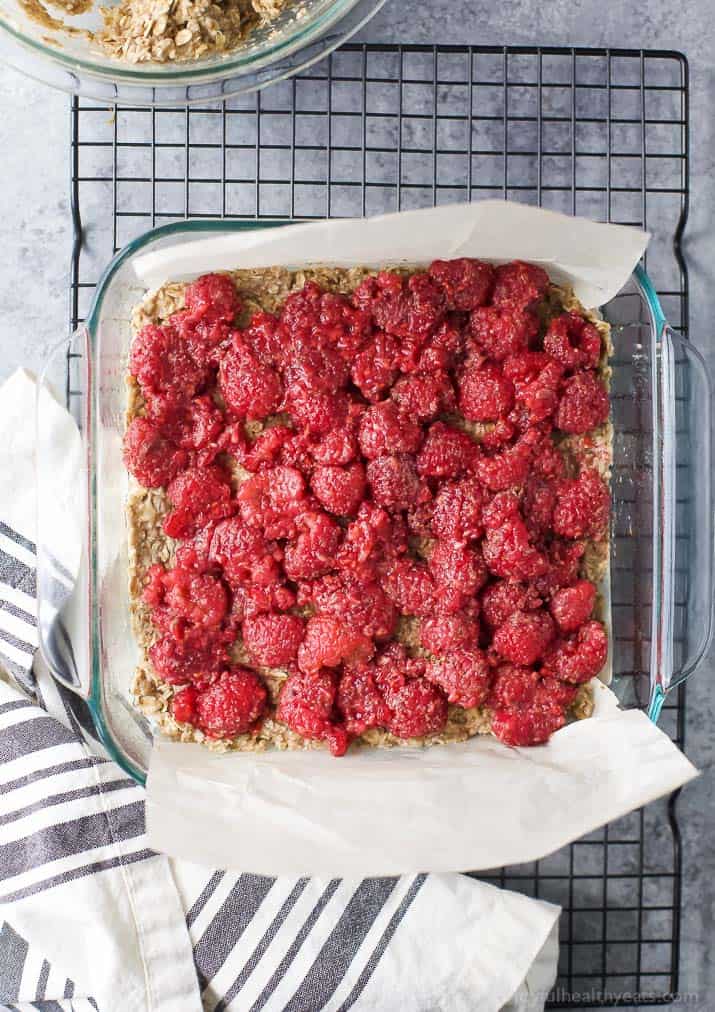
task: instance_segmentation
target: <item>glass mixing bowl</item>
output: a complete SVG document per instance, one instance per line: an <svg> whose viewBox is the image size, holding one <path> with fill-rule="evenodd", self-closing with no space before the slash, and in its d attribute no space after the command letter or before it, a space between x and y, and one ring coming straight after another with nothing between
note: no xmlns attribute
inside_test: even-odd
<svg viewBox="0 0 715 1012"><path fill-rule="evenodd" d="M19 0L0 0L0 60L53 87L102 102L148 106L181 105L221 101L242 93L253 91L301 71L342 44L381 8L387 0L301 0L269 25L256 29L239 50L186 62L129 64L104 55L84 36L68 34L63 28L52 28L33 19ZM50 5L48 13L75 27L94 30L100 27L99 3L111 0L98 0L92 10L78 17L64 17Z"/></svg>

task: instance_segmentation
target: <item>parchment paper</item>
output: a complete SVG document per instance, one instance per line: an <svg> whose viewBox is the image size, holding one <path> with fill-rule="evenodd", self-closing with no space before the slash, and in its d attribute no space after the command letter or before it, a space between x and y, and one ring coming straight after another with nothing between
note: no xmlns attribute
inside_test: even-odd
<svg viewBox="0 0 715 1012"><path fill-rule="evenodd" d="M645 249L650 235L632 227L603 224L514 203L494 200L410 211L364 219L343 219L255 230L182 243L135 258L136 277L151 289L169 280L182 280L208 271L247 267L304 266L311 264L380 266L401 263L421 264L439 258L470 256L501 262L518 258L542 264L555 282L570 281L579 299L589 309L606 303L618 293Z"/></svg>
<svg viewBox="0 0 715 1012"><path fill-rule="evenodd" d="M597 713L556 733L545 746L511 750L491 737L479 737L462 744L426 749L361 750L336 760L323 751L216 755L199 746L156 740L148 782L147 821L150 846L174 856L253 873L321 876L384 875L423 871L479 870L535 860L691 780L697 772L672 742L641 711L621 711L611 690L595 680Z"/></svg>
<svg viewBox="0 0 715 1012"><path fill-rule="evenodd" d="M489 736L430 749L358 750L338 760L321 751L215 755L199 746L156 739L148 779L147 821L150 846L169 854L208 865L274 875L367 876L423 871L479 870L534 860L691 780L697 771L661 731L640 711L620 711L613 693L596 679L596 712L591 719L575 723L556 733L545 747L512 750ZM499 261L519 258L543 263L554 280L569 280L586 307L600 306L619 292L646 247L648 234L630 228L600 224L510 203L488 202L409 212L363 221L320 222L189 242L137 258L137 277L149 288L211 270L276 265L422 263L438 257L468 255Z"/></svg>

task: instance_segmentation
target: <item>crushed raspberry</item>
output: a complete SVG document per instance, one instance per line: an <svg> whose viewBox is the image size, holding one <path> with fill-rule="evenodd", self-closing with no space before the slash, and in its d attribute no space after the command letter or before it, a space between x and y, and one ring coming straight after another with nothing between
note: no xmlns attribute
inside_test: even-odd
<svg viewBox="0 0 715 1012"><path fill-rule="evenodd" d="M306 312L304 322L309 322L311 326L311 335L313 343L320 346L330 346L353 355L369 332L369 317L354 308L346 297L340 294L322 291L315 282L309 282L303 290L307 297L305 306L310 305L310 309ZM299 337L306 337L298 326L295 331Z"/></svg>
<svg viewBox="0 0 715 1012"><path fill-rule="evenodd" d="M513 383L518 410L525 412L527 424L536 424L550 418L558 408L560 387L564 369L561 363L541 352L524 352L506 359L504 363L504 373Z"/></svg>
<svg viewBox="0 0 715 1012"><path fill-rule="evenodd" d="M303 584L299 587L298 603L302 605L312 604L318 613L340 618L369 638L384 639L393 634L397 616L396 609L381 586L375 581L363 582L346 573L339 575L330 574L318 580Z"/></svg>
<svg viewBox="0 0 715 1012"><path fill-rule="evenodd" d="M446 372L456 365L457 358L465 346L462 314L453 313L448 315L425 342L405 339L400 343L396 361L401 371L406 374L419 373L424 376L434 373ZM453 392L449 389L446 393L444 411L451 410L450 405L453 399Z"/></svg>
<svg viewBox="0 0 715 1012"><path fill-rule="evenodd" d="M555 484L531 475L525 483L522 505L525 521L530 534L535 537L552 529L553 513L557 499Z"/></svg>
<svg viewBox="0 0 715 1012"><path fill-rule="evenodd" d="M369 407L360 420L358 438L361 454L369 460L386 454L399 453L414 453L419 447L422 435L418 424L410 417L402 413L394 402L388 400Z"/></svg>
<svg viewBox="0 0 715 1012"><path fill-rule="evenodd" d="M577 633L563 639L556 640L544 659L544 671L560 680L576 684L583 683L598 675L605 664L608 652L608 638L603 626L599 621L591 620L583 624Z"/></svg>
<svg viewBox="0 0 715 1012"><path fill-rule="evenodd" d="M130 354L129 371L136 379L148 404L151 413L161 416L164 405L173 406L189 399L195 395L206 379L206 370L194 361L187 344L176 330L169 325L161 327L149 323L139 332L132 343Z"/></svg>
<svg viewBox="0 0 715 1012"><path fill-rule="evenodd" d="M412 457L406 454L386 455L369 461L366 472L367 481L374 501L379 505L390 511L399 511L407 509L416 502L420 493L420 483Z"/></svg>
<svg viewBox="0 0 715 1012"><path fill-rule="evenodd" d="M344 401L345 415L335 426L325 433L313 435L308 443L308 449L316 463L335 466L350 463L359 455L357 437L358 425L366 407L362 402L352 395L347 395Z"/></svg>
<svg viewBox="0 0 715 1012"><path fill-rule="evenodd" d="M175 554L176 564L186 569L192 569L198 572L205 572L217 569L210 557L210 547L216 523L212 522L199 529L191 538L184 540L177 545Z"/></svg>
<svg viewBox="0 0 715 1012"><path fill-rule="evenodd" d="M504 376L510 380L516 393L520 394L524 387L533 381L551 361L550 357L542 351L527 350L507 357L503 362L501 366Z"/></svg>
<svg viewBox="0 0 715 1012"><path fill-rule="evenodd" d="M347 421L334 429L317 438L313 439L308 445L308 449L315 463L327 466L339 466L348 464L355 460L358 453L356 427L353 420L349 416Z"/></svg>
<svg viewBox="0 0 715 1012"><path fill-rule="evenodd" d="M296 596L293 590L280 581L265 586L253 585L244 585L233 589L232 611L229 618L231 626L235 627L247 618L252 618L258 615L280 611L286 611L294 607L296 603Z"/></svg>
<svg viewBox="0 0 715 1012"><path fill-rule="evenodd" d="M608 487L596 471L591 469L584 469L577 479L563 479L558 486L558 496L553 515L553 529L556 534L569 539L586 538L600 539L605 533L609 519L610 497Z"/></svg>
<svg viewBox="0 0 715 1012"><path fill-rule="evenodd" d="M462 613L435 616L437 617L423 619L420 626L420 640L424 649L436 656L443 656L457 648L465 646L476 646L479 636L479 625L477 619Z"/></svg>
<svg viewBox="0 0 715 1012"><path fill-rule="evenodd" d="M162 425L164 431L175 444L186 450L203 450L213 446L215 455L220 449L218 442L224 429L225 421L223 414L210 397L204 395L193 399L178 406Z"/></svg>
<svg viewBox="0 0 715 1012"><path fill-rule="evenodd" d="M219 384L222 395L228 408L238 419L261 420L276 412L283 398L283 388L279 375L272 368L261 363L242 342L236 333L232 346L222 358L219 373Z"/></svg>
<svg viewBox="0 0 715 1012"><path fill-rule="evenodd" d="M360 313L353 314L353 319L340 320L343 305L348 312L352 311L347 301L321 291L312 281L300 291L292 294L285 301L280 319L288 340L285 355L284 374L287 386L299 384L309 391L336 392L344 386L349 374L349 367L341 351L341 345L351 358L369 331L369 320ZM355 345L353 332L355 324L361 332ZM324 314L321 302L327 308ZM343 343L343 339L348 342L349 347Z"/></svg>
<svg viewBox="0 0 715 1012"><path fill-rule="evenodd" d="M173 507L163 522L164 531L172 538L187 538L209 523L227 516L234 510L231 501L231 488L227 473L217 466L204 468L192 468L181 473L168 485L167 496Z"/></svg>
<svg viewBox="0 0 715 1012"><path fill-rule="evenodd" d="M400 557L389 567L384 579L384 587L387 594L402 614L426 617L434 614L437 595L435 584L426 564L414 561L406 557Z"/></svg>
<svg viewBox="0 0 715 1012"><path fill-rule="evenodd" d="M419 538L430 538L432 534L431 524L432 520L434 503L425 484L421 483L421 500L410 507L406 514L406 523L410 534Z"/></svg>
<svg viewBox="0 0 715 1012"><path fill-rule="evenodd" d="M401 276L389 271L382 271L375 275L370 275L363 280L352 293L351 302L356 308L369 312L374 316L375 305L378 300L382 303L382 309L388 298L395 298L402 292L403 280Z"/></svg>
<svg viewBox="0 0 715 1012"><path fill-rule="evenodd" d="M582 434L606 421L609 414L609 399L604 383L592 372L580 372L566 380L555 418L556 427L565 433Z"/></svg>
<svg viewBox="0 0 715 1012"><path fill-rule="evenodd" d="M429 275L442 290L448 310L470 311L486 304L492 289L495 272L493 266L480 260L465 258L458 258L451 260L436 260L429 266Z"/></svg>
<svg viewBox="0 0 715 1012"><path fill-rule="evenodd" d="M422 423L433 420L439 413L454 409L454 392L448 375L443 369L429 373L415 373L401 378L393 385L391 395L404 417Z"/></svg>
<svg viewBox="0 0 715 1012"><path fill-rule="evenodd" d="M226 644L218 637L208 635L205 631L197 629L187 629L182 639L178 640L171 634L165 634L149 649L149 657L155 672L160 679L175 685L190 682L199 685L209 682L211 678L226 666L228 658Z"/></svg>
<svg viewBox="0 0 715 1012"><path fill-rule="evenodd" d="M553 620L547 612L541 611L524 612L515 611L495 630L492 641L493 648L505 659L517 665L529 666L542 657L548 645L553 638L555 629Z"/></svg>
<svg viewBox="0 0 715 1012"><path fill-rule="evenodd" d="M536 688L535 701L542 704L548 702L556 704L566 710L573 704L578 693L578 686L563 682L549 676L545 676L540 678Z"/></svg>
<svg viewBox="0 0 715 1012"><path fill-rule="evenodd" d="M389 730L400 738L420 737L440 731L446 723L448 712L447 701L441 690L423 677L426 669L426 663L418 658L410 658L400 643L389 644L377 659L374 679L392 712Z"/></svg>
<svg viewBox="0 0 715 1012"><path fill-rule="evenodd" d="M597 328L573 311L551 319L547 274L537 266L516 261L499 267L466 258L436 262L412 276L388 270L366 278L350 296L324 290L314 281L291 293L274 313L257 312L237 330L243 309L231 275L208 274L186 287L185 306L161 326L145 326L132 345L130 367L144 398L143 416L132 420L124 440L125 464L144 488L164 489L170 507L163 528L176 542L174 568L150 567L143 594L157 636L148 654L157 677L178 688L170 705L176 720L219 740L254 730L268 713L305 738L327 742L334 755L344 754L350 739L380 727L403 739L437 734L447 722L448 706L490 706L495 735L510 745L538 744L563 725L580 683L599 671L607 655L606 631L592 619L596 588L580 577L587 543L605 536L609 513L609 489L594 469L567 477L582 440L562 441L559 432L580 435L601 424L608 415L608 394L597 373L603 345ZM250 664L289 672L274 710L261 679L247 668L229 666L233 645L241 641ZM410 637L410 653L395 637Z"/></svg>
<svg viewBox="0 0 715 1012"><path fill-rule="evenodd" d="M250 443L242 443L231 447L240 465L253 474L265 466L273 466L281 459L286 447L296 439L296 433L286 425L275 425L264 430Z"/></svg>
<svg viewBox="0 0 715 1012"><path fill-rule="evenodd" d="M263 529L266 539L283 538L294 535L296 528L296 517L306 509L306 486L302 473L294 467L278 466L263 471L247 480L239 487L236 496L241 516L246 524Z"/></svg>
<svg viewBox="0 0 715 1012"><path fill-rule="evenodd" d="M218 321L231 323L242 309L234 283L229 276L220 274L206 274L188 284L185 291L185 304L187 313L195 326L200 320Z"/></svg>
<svg viewBox="0 0 715 1012"><path fill-rule="evenodd" d="M505 492L510 489L524 484L528 476L532 457L532 447L521 438L513 445L494 453L480 457L476 464L476 473L481 483L492 492Z"/></svg>
<svg viewBox="0 0 715 1012"><path fill-rule="evenodd" d="M476 471L480 481L492 491L503 491L511 487L522 485L527 477L535 451L541 440L541 436L537 429L528 429L526 433L518 439L514 445L490 455L484 455L475 463Z"/></svg>
<svg viewBox="0 0 715 1012"><path fill-rule="evenodd" d="M484 449L499 449L507 443L511 442L517 434L517 426L507 418L501 418L482 433L480 445Z"/></svg>
<svg viewBox="0 0 715 1012"><path fill-rule="evenodd" d="M335 558L342 535L342 531L336 521L323 511L307 511L300 514L296 522L297 538L286 543L284 565L287 576L292 580L300 580L318 577L330 571L335 565Z"/></svg>
<svg viewBox="0 0 715 1012"><path fill-rule="evenodd" d="M326 510L338 516L353 516L364 498L366 485L365 470L361 462L355 462L347 467L327 466L316 467L311 478L311 487L316 497Z"/></svg>
<svg viewBox="0 0 715 1012"><path fill-rule="evenodd" d="M210 561L222 568L225 579L233 587L248 583L266 586L277 582L280 574L279 566L283 555L276 544L267 542L259 529L247 525L240 517L232 517L221 522L215 527L209 543L208 554Z"/></svg>
<svg viewBox="0 0 715 1012"><path fill-rule="evenodd" d="M304 634L304 621L300 617L290 614L268 613L245 619L242 628L242 635L245 646L255 663L269 667L282 667L294 661Z"/></svg>
<svg viewBox="0 0 715 1012"><path fill-rule="evenodd" d="M392 711L392 717L389 724L389 730L399 738L406 739L436 734L444 728L448 714L447 701L439 688L421 676L407 680L403 687L390 695L389 704Z"/></svg>
<svg viewBox="0 0 715 1012"><path fill-rule="evenodd" d="M301 388L307 397L321 393L326 394L337 394L345 385L349 376L348 367L335 347L315 343L313 336L309 341L293 341L286 354L286 366L283 372L287 389Z"/></svg>
<svg viewBox="0 0 715 1012"><path fill-rule="evenodd" d="M459 542L449 540L438 540L433 548L428 564L435 586L437 605L448 612L460 610L465 604L465 599L473 598L486 581L488 573L480 552Z"/></svg>
<svg viewBox="0 0 715 1012"><path fill-rule="evenodd" d="M371 316L368 311L354 307L344 295L326 292L320 297L319 328L320 340L323 345L334 345L345 360L351 361L363 346L372 336L372 325Z"/></svg>
<svg viewBox="0 0 715 1012"><path fill-rule="evenodd" d="M387 332L396 336L424 341L441 322L446 310L444 296L441 290L427 274L413 274L406 283L399 276L382 271L377 278L377 289L371 309L377 326Z"/></svg>
<svg viewBox="0 0 715 1012"><path fill-rule="evenodd" d="M455 357L459 355L464 349L465 343L464 327L465 323L465 317L461 312L449 313L429 339L424 348L423 356L430 357L431 353L440 354L441 368L447 368L454 364ZM426 369L428 366L426 362L422 367Z"/></svg>
<svg viewBox="0 0 715 1012"><path fill-rule="evenodd" d="M351 664L359 664L368 661L374 653L374 646L371 639L358 630L350 627L347 623L328 615L315 615L308 620L303 641L298 649L298 665L302 671L314 672L324 667L334 668L342 663Z"/></svg>
<svg viewBox="0 0 715 1012"><path fill-rule="evenodd" d="M496 669L488 701L490 706L498 709L533 704L540 679L539 672L531 668L509 664L502 664Z"/></svg>
<svg viewBox="0 0 715 1012"><path fill-rule="evenodd" d="M497 580L486 587L483 591L480 599L482 616L487 624L493 628L503 625L510 616L516 612L526 611L540 607L542 600L528 585L512 580Z"/></svg>
<svg viewBox="0 0 715 1012"><path fill-rule="evenodd" d="M281 324L293 339L305 341L310 341L318 323L322 291L315 282L308 282L302 289L293 292L285 299L280 314Z"/></svg>
<svg viewBox="0 0 715 1012"><path fill-rule="evenodd" d="M495 710L492 717L492 733L506 745L517 747L531 746L545 743L555 731L564 726L565 720L563 709L557 704L535 704Z"/></svg>
<svg viewBox="0 0 715 1012"><path fill-rule="evenodd" d="M487 530L483 545L483 556L489 570L495 575L508 579L529 580L539 576L548 570L548 560L544 554L531 544L528 531L521 516L514 516L497 528Z"/></svg>
<svg viewBox="0 0 715 1012"><path fill-rule="evenodd" d="M467 368L459 381L459 406L464 417L471 421L480 422L495 421L506 416L512 407L514 399L513 385L496 365L488 362L478 366L472 365Z"/></svg>
<svg viewBox="0 0 715 1012"><path fill-rule="evenodd" d="M310 390L299 384L295 384L286 390L285 405L294 422L299 428L303 428L311 435L317 437L324 436L333 430L345 426L349 412L349 400L343 391L335 393L319 390Z"/></svg>
<svg viewBox="0 0 715 1012"><path fill-rule="evenodd" d="M395 337L378 330L374 336L372 344L364 349L356 355L351 369L351 380L367 401L376 402L385 396L398 374L396 363L399 345Z"/></svg>
<svg viewBox="0 0 715 1012"><path fill-rule="evenodd" d="M311 740L321 740L327 743L332 754L338 756L343 755L347 749L348 737L346 729L336 721L337 715L335 706L337 693L335 676L329 671L317 671L310 674L302 672L292 673L286 680L281 690L276 713L276 718L302 737Z"/></svg>
<svg viewBox="0 0 715 1012"><path fill-rule="evenodd" d="M144 417L136 417L128 426L124 440L124 464L142 486L149 488L158 488L169 484L187 463L187 453L170 442L162 433L161 429Z"/></svg>
<svg viewBox="0 0 715 1012"><path fill-rule="evenodd" d="M267 690L258 675L250 669L237 666L223 672L211 686L199 692L195 699L193 721L208 737L218 739L235 737L251 730L267 709Z"/></svg>
<svg viewBox="0 0 715 1012"><path fill-rule="evenodd" d="M565 462L563 457L556 446L550 440L544 440L537 448L532 461L532 471L534 475L546 479L562 478L565 474Z"/></svg>
<svg viewBox="0 0 715 1012"><path fill-rule="evenodd" d="M171 701L171 712L176 722L194 724L196 716L196 701L198 697L198 689L192 685L188 685L175 693Z"/></svg>
<svg viewBox="0 0 715 1012"><path fill-rule="evenodd" d="M360 507L356 519L348 525L336 559L339 568L363 579L372 580L380 567L391 559L404 553L407 547L406 532L397 517L393 517L385 510L365 500Z"/></svg>
<svg viewBox="0 0 715 1012"><path fill-rule="evenodd" d="M292 437L286 440L280 450L278 464L299 470L308 478L317 459L312 455L317 447L321 442L322 438L313 436L307 431L290 430L294 433ZM319 461L332 463L335 461Z"/></svg>
<svg viewBox="0 0 715 1012"><path fill-rule="evenodd" d="M460 647L450 652L445 658L429 663L426 670L425 677L444 691L449 702L466 708L478 706L485 702L489 693L491 677L491 671L484 653L477 648Z"/></svg>
<svg viewBox="0 0 715 1012"><path fill-rule="evenodd" d="M441 690L425 678L426 664L423 659L410 657L400 643L392 643L385 648L377 658L375 670L375 682L393 713L388 729L399 738L419 737L439 732L445 725L448 713L447 701Z"/></svg>
<svg viewBox="0 0 715 1012"><path fill-rule="evenodd" d="M569 633L575 631L588 620L591 615L595 603L596 591L594 584L587 580L580 580L570 586L558 590L552 598L549 605L551 613L561 632Z"/></svg>
<svg viewBox="0 0 715 1012"><path fill-rule="evenodd" d="M259 311L253 315L247 328L241 332L241 340L245 346L249 348L254 357L265 366L280 367L284 359L284 334L281 330L278 319L270 313Z"/></svg>
<svg viewBox="0 0 715 1012"><path fill-rule="evenodd" d="M546 573L534 580L533 587L544 599L550 598L556 591L571 584L577 579L580 565L585 549L584 545L580 542L570 542L554 538L549 545L547 551L549 565Z"/></svg>
<svg viewBox="0 0 715 1012"><path fill-rule="evenodd" d="M520 516L521 503L518 494L512 490L504 490L495 494L484 506L482 512L482 522L486 529L494 530L513 518Z"/></svg>
<svg viewBox="0 0 715 1012"><path fill-rule="evenodd" d="M426 663L423 658L410 655L402 643L393 641L382 648L375 661L376 667L375 675L377 684L389 702L390 695L399 690L408 678L422 677L426 669Z"/></svg>
<svg viewBox="0 0 715 1012"><path fill-rule="evenodd" d="M556 317L550 322L544 340L544 350L568 369L595 367L598 363L601 351L601 337L596 327L577 313L569 312Z"/></svg>
<svg viewBox="0 0 715 1012"><path fill-rule="evenodd" d="M470 323L470 332L477 349L489 358L499 362L510 356L526 351L530 343L538 333L538 320L532 314L510 306L500 307L495 305L478 309L471 314Z"/></svg>
<svg viewBox="0 0 715 1012"><path fill-rule="evenodd" d="M441 422L435 422L430 426L424 443L417 457L417 470L422 478L455 478L473 470L480 456L479 446L465 432Z"/></svg>
<svg viewBox="0 0 715 1012"><path fill-rule="evenodd" d="M486 500L486 494L480 482L472 478L467 478L460 481L443 483L435 499L432 511L431 524L433 533L440 538L468 540L479 537L483 531L482 510Z"/></svg>
<svg viewBox="0 0 715 1012"><path fill-rule="evenodd" d="M549 279L547 273L541 268L536 265L518 261L512 262L496 267L494 288L491 301L498 306L508 306L516 308L524 308L532 305L543 297L549 285Z"/></svg>
<svg viewBox="0 0 715 1012"><path fill-rule="evenodd" d="M389 726L393 714L384 699L375 681L374 668L368 665L348 667L340 677L337 698L337 708L344 721L347 732L352 737L359 736L369 729Z"/></svg>
<svg viewBox="0 0 715 1012"><path fill-rule="evenodd" d="M200 574L177 566L166 572L163 579L164 593L163 603L170 614L191 624L208 628L218 627L228 611L229 603L227 592L220 579L209 574Z"/></svg>
<svg viewBox="0 0 715 1012"><path fill-rule="evenodd" d="M171 319L171 325L175 327L183 340L193 360L201 369L205 376L212 377L213 371L218 365L225 350L229 347L233 332L232 323L208 313L203 316L195 317L191 311L185 309L176 313Z"/></svg>
<svg viewBox="0 0 715 1012"><path fill-rule="evenodd" d="M164 598L164 578L166 571L164 566L158 562L149 567L144 584L144 588L142 594L142 600L153 609L158 609L162 606Z"/></svg>

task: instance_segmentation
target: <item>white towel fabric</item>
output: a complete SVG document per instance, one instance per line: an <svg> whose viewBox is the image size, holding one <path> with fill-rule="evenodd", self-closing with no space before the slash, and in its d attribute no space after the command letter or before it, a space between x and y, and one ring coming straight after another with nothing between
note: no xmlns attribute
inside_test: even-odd
<svg viewBox="0 0 715 1012"><path fill-rule="evenodd" d="M0 1006L49 1012L191 1012L202 1008L217 1012L493 1012L538 1012L556 978L558 908L457 874L365 879L361 881L272 878L215 871L151 853L144 838L144 792L104 756L83 700L57 684L33 657L37 645L33 460L35 382L21 370L0 391L0 654L16 685L0 681ZM64 411L57 412L58 428L77 439ZM59 442L58 467L67 459Z"/></svg>

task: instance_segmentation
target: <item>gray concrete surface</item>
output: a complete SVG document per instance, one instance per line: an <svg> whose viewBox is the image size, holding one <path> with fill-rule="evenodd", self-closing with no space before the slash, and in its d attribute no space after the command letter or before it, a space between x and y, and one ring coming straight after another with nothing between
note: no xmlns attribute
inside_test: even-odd
<svg viewBox="0 0 715 1012"><path fill-rule="evenodd" d="M498 5L479 0L434 0L427 5L411 0L391 0L359 37L364 41L497 44L551 44L619 46L676 49L686 53L691 67L691 209L685 244L691 279L691 335L715 369L715 238L712 227L715 192L715 56L715 18L710 0L642 0L641 4L590 0L502 0ZM0 380L20 364L40 369L53 343L65 333L70 244L67 98L0 67L0 250ZM684 791L679 804L685 855L684 912L682 922L681 990L699 996L686 1007L703 1012L715 1009L715 962L711 951L715 911L715 781L711 771L715 698L711 687L715 673L715 654L714 650L691 683L688 697L687 752L704 774Z"/></svg>

